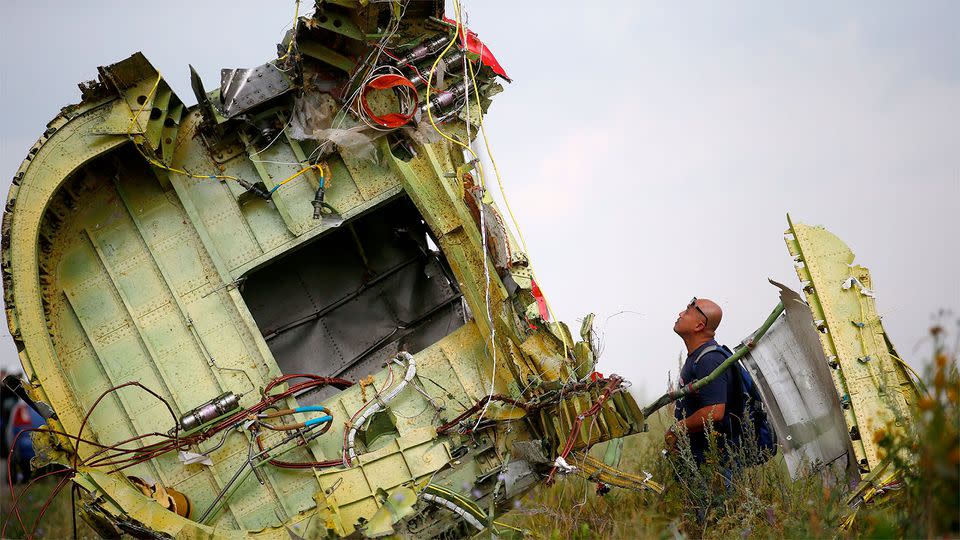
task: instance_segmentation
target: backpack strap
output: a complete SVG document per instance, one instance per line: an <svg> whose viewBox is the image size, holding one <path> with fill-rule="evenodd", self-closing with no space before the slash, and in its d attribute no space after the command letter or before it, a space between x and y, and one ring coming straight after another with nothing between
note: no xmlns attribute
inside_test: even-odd
<svg viewBox="0 0 960 540"><path fill-rule="evenodd" d="M694 360L694 365L696 365L699 360L704 356L709 353L720 349L717 345L713 345L706 348L702 351L700 353Z"/></svg>
<svg viewBox="0 0 960 540"><path fill-rule="evenodd" d="M741 367L739 362L730 367L733 374L733 379L736 385L735 395L740 398L741 405L745 402L743 397L738 396L741 394L747 394L748 397L751 397L746 387L747 386L743 380L743 376L740 372ZM718 351L726 358L732 357L732 352L725 346L711 345L703 350L694 360L694 366L704 356L711 352Z"/></svg>

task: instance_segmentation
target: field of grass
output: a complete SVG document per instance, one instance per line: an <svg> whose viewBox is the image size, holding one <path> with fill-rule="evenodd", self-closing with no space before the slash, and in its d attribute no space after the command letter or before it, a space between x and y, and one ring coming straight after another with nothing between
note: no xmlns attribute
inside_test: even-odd
<svg viewBox="0 0 960 540"><path fill-rule="evenodd" d="M649 421L651 431L626 438L620 469L640 476L646 470L667 487L663 495L614 489L602 497L596 493L597 483L572 476L530 494L501 521L528 530L533 537L555 539L620 538L824 538L845 537L868 538L960 538L960 420L957 346L948 347L941 330L936 328L932 331L937 353L925 372L929 394L921 398L911 432L899 434L893 428L876 438L884 452L903 473L902 483L853 513L845 502L852 486L827 484L818 474L791 481L782 459L775 458L762 465L742 471L727 490L718 469L709 467L698 475L680 461L661 456L662 434L673 415L664 411ZM842 530L841 525L853 516L850 527Z"/></svg>
<svg viewBox="0 0 960 540"><path fill-rule="evenodd" d="M661 457L662 435L673 414L665 409L648 420L649 432L625 438L620 469L635 474L651 473L654 480L667 486L663 494L613 489L604 495L597 495L597 483L573 476L563 477L553 486L536 489L520 501L519 506L499 521L524 529L534 538L555 539L620 538L824 538L845 537L868 538L960 538L960 378L957 367L957 349L944 347L944 337L935 333L937 355L926 371L928 393L920 400L911 432L898 434L893 428L877 437L877 441L903 475L903 482L893 490L860 507L848 529L840 527L852 514L845 502L850 486L830 486L817 474L791 482L781 457L737 474L729 488L716 467L694 472L683 461ZM65 489L56 497L37 529L35 538L72 538L73 528L69 489ZM40 482L23 497L23 517L29 529L57 481L48 479ZM11 496L4 482L0 497L4 517L11 506ZM77 518L78 538L98 538L94 532ZM14 518L6 532L5 538L26 537ZM593 450L595 457L602 457L603 444Z"/></svg>
<svg viewBox="0 0 960 540"><path fill-rule="evenodd" d="M52 502L43 517L36 526L34 538L61 539L73 538L73 517L71 509L71 496L69 487L62 490ZM32 529L42 507L56 486L58 478L54 477L41 479L23 495L20 506L24 524L28 531ZM4 481L0 493L0 509L2 513L0 520L5 520L12 504L11 494L4 475ZM27 538L16 517L12 517L2 538ZM77 516L77 538L91 540L101 538ZM14 486L18 494L24 486ZM2 460L0 463L6 471L6 461Z"/></svg>

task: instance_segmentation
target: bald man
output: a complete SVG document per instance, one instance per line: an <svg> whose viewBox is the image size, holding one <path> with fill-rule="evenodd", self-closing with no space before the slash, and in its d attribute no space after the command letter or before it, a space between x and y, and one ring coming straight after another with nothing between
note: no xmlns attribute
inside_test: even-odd
<svg viewBox="0 0 960 540"><path fill-rule="evenodd" d="M678 401L676 411L677 423L669 428L664 437L668 449L674 450L677 439L677 432L683 423L689 435L692 453L698 463L703 463L707 444L705 432L707 425L712 422L715 431L726 438L731 432L731 420L727 414L727 404L736 392L734 374L727 369L716 379L698 391ZM727 355L722 351L714 337L722 318L722 309L712 300L694 298L679 315L673 330L683 339L688 355L681 370L680 384L684 385L707 376L726 359Z"/></svg>

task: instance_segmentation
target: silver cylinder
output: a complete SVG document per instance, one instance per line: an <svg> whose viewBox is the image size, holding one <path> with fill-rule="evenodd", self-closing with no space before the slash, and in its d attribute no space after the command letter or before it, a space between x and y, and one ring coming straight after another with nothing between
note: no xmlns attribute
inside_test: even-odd
<svg viewBox="0 0 960 540"><path fill-rule="evenodd" d="M463 52L458 49L453 51L443 59L448 73L457 73L463 69ZM425 86L426 81L426 77L429 77L430 70L425 66L423 70L419 73L415 73L408 79L416 86Z"/></svg>
<svg viewBox="0 0 960 540"><path fill-rule="evenodd" d="M239 397L232 392L225 392L225 393L211 400L206 402L186 413L181 417L179 422L182 430L188 432L193 430L233 411L239 408Z"/></svg>
<svg viewBox="0 0 960 540"><path fill-rule="evenodd" d="M449 43L450 38L446 35L440 35L433 38L426 40L422 44L416 46L398 60L397 65L403 65L415 62L423 58L436 52Z"/></svg>
<svg viewBox="0 0 960 540"><path fill-rule="evenodd" d="M421 114L426 114L428 107L433 115L440 115L445 114L454 110L463 104L462 99L466 93L467 89L467 80L461 80L460 82L452 86L445 91L434 94L427 103L423 103L420 107Z"/></svg>

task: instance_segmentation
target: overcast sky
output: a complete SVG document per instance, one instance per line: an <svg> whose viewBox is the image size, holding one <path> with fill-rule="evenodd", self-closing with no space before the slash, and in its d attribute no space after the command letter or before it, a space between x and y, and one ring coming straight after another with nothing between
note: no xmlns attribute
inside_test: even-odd
<svg viewBox="0 0 960 540"><path fill-rule="evenodd" d="M760 324L778 300L768 276L798 289L783 239L787 211L797 221L824 225L845 240L872 273L885 326L903 356L920 366L928 353L922 346L934 313L943 308L960 314L960 32L960 2L711 2L512 2L489 0L466 2L470 25L494 52L514 81L495 99L487 117L491 144L543 287L558 315L576 331L583 314L596 312L605 347L599 370L627 375L641 395L661 392L683 346L670 328L691 295L717 300L725 310L719 341L733 345ZM80 100L76 83L96 77L96 68L142 50L186 104L194 103L186 64L195 65L209 89L218 84L221 67L253 67L274 56L275 46L293 17L293 1L165 2L162 10L122 1L73 2L7 0L0 29L0 172L5 190L27 150L62 106ZM5 333L0 350L4 367L18 363L12 343ZM947 323L956 330L956 314Z"/></svg>

